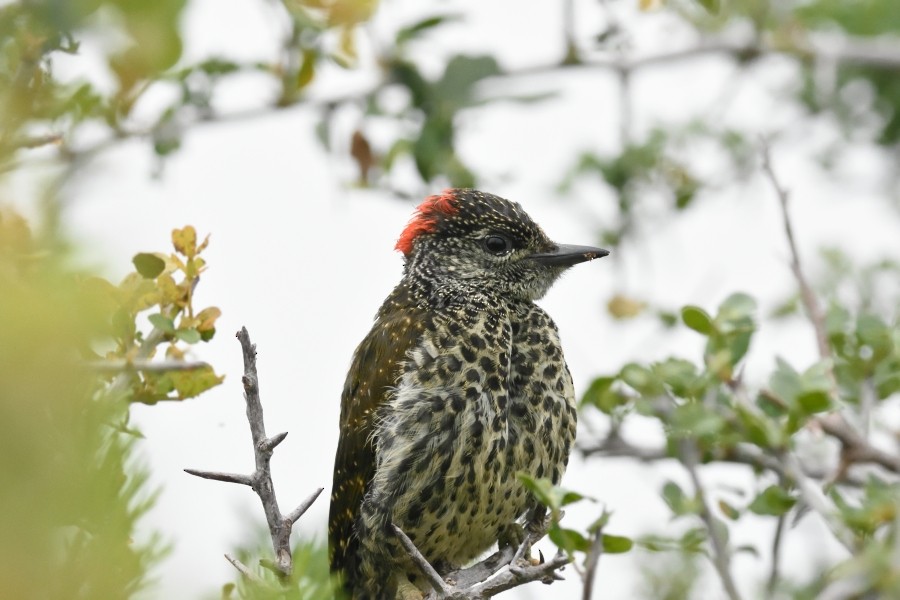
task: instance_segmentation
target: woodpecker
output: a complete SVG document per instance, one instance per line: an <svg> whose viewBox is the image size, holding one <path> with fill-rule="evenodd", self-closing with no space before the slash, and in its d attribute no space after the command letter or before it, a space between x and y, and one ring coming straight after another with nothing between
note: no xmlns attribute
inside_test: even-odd
<svg viewBox="0 0 900 600"><path fill-rule="evenodd" d="M609 254L602 248L555 244L517 203L473 189L450 189L422 201L395 246L404 256L403 277L378 310L373 328L356 349L342 394L339 441L335 462L329 521L330 562L350 599L383 600L432 589L397 541L392 525L398 526L441 573L472 561L513 530L543 522L545 511L515 476L520 471L558 483L563 474L576 431L576 404L571 376L563 356L557 328L547 313L535 304L568 267Z"/></svg>

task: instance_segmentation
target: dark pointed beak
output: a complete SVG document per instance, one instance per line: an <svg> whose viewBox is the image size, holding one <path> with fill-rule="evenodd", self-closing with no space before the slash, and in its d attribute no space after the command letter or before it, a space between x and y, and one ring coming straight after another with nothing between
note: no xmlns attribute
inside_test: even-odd
<svg viewBox="0 0 900 600"><path fill-rule="evenodd" d="M569 267L579 263L603 257L608 255L609 251L604 249L586 246L559 244L553 251L533 254L528 257L548 266Z"/></svg>

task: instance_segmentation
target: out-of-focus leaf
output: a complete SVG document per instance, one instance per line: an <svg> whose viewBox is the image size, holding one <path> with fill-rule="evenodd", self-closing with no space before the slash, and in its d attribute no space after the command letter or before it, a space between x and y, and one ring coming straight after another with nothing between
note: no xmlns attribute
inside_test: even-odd
<svg viewBox="0 0 900 600"><path fill-rule="evenodd" d="M788 492L779 486L773 485L768 487L753 500L748 507L750 511L760 515L780 516L786 513L796 504L797 500Z"/></svg>
<svg viewBox="0 0 900 600"><path fill-rule="evenodd" d="M645 309L647 305L645 302L620 294L616 294L607 302L607 310L612 317L618 320L625 320L633 318L641 314Z"/></svg>
<svg viewBox="0 0 900 600"><path fill-rule="evenodd" d="M633 540L627 537L607 534L603 534L602 543L604 553L611 554L616 554L629 552L633 547L634 543Z"/></svg>
<svg viewBox="0 0 900 600"><path fill-rule="evenodd" d="M175 327L172 319L161 314L151 314L148 318L151 324L155 327L166 333L171 334L175 334Z"/></svg>
<svg viewBox="0 0 900 600"><path fill-rule="evenodd" d="M552 526L548 531L548 535L552 542L556 544L561 549L570 554L576 551L587 552L590 550L590 541L577 531L556 526Z"/></svg>
<svg viewBox="0 0 900 600"><path fill-rule="evenodd" d="M686 326L704 335L710 335L714 330L712 319L708 313L701 308L694 306L684 306L681 311L682 319Z"/></svg>
<svg viewBox="0 0 900 600"><path fill-rule="evenodd" d="M165 260L155 254L149 253L138 253L133 257L132 261L138 273L146 279L154 279L160 275L164 270L166 265Z"/></svg>
<svg viewBox="0 0 900 600"><path fill-rule="evenodd" d="M431 16L399 30L396 36L396 44L400 46L413 40L418 38L423 34L439 26L444 24L462 21L462 16L458 14L444 14Z"/></svg>

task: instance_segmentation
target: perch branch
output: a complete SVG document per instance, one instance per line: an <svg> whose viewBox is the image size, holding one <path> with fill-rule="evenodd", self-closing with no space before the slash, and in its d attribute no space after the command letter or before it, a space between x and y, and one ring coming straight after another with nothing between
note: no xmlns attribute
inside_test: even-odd
<svg viewBox="0 0 900 600"><path fill-rule="evenodd" d="M392 525L393 530L409 556L419 569L440 597L450 597L450 589L438 573L421 553L407 535L396 525Z"/></svg>
<svg viewBox="0 0 900 600"><path fill-rule="evenodd" d="M258 496L263 506L275 554L274 569L281 577L290 576L293 568L290 545L290 537L293 525L317 498L324 488L317 490L286 517L282 515L277 500L271 475L270 462L273 451L288 435L284 432L270 437L266 436L262 406L259 394L258 376L256 366L256 346L252 344L247 329L243 328L236 335L241 345L243 354L244 374L242 378L247 415L253 443L255 462L255 470L250 476L185 469L187 473L203 478L251 486ZM240 572L245 573L230 558L229 560Z"/></svg>
<svg viewBox="0 0 900 600"><path fill-rule="evenodd" d="M550 560L534 564L525 556L533 544L545 535L546 527L536 532L530 533L519 547L505 546L487 558L469 567L451 572L442 577L437 572L420 553L413 543L399 528L394 525L394 531L410 558L430 582L434 590L425 596L425 600L481 600L490 598L504 591L535 581L547 583L562 579L557 572L572 560L563 553L558 553Z"/></svg>

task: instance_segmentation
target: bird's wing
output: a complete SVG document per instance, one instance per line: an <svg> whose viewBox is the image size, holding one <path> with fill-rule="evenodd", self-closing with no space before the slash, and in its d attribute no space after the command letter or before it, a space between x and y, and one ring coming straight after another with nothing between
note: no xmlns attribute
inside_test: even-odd
<svg viewBox="0 0 900 600"><path fill-rule="evenodd" d="M376 458L374 432L379 409L389 398L407 354L420 338L424 327L425 312L418 309L410 310L408 304L402 312L392 311L389 297L372 329L356 350L342 395L339 442L336 454L329 520L329 547L332 572L343 572L345 579L354 576L359 542L353 530L363 498L374 475Z"/></svg>

